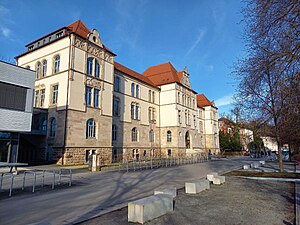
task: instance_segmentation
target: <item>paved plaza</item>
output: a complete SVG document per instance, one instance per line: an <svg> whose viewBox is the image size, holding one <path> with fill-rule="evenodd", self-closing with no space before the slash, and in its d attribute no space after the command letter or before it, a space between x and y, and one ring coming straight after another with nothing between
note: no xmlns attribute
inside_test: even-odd
<svg viewBox="0 0 300 225"><path fill-rule="evenodd" d="M136 200L153 194L153 190L162 186L171 185L181 189L184 187L185 182L205 177L208 172L217 172L221 173L242 167L250 158L241 158L223 159L193 164L164 168L131 172L97 172L93 173L74 170L72 186L69 188L67 180L62 180L62 184L56 187L53 191L48 183L44 188L38 187L34 193L31 192L30 186L26 187L25 191L17 190L13 193L12 197L7 197L7 190L0 193L0 224L26 224L41 223L54 225L57 224L74 224L89 220L98 216L104 215L109 216L112 211L119 210L124 213L124 209L130 201ZM220 186L221 189L217 188L221 193L226 190L227 186L235 185L229 181L228 184ZM218 199L214 194L208 197L212 202ZM16 186L21 186L22 180L15 180ZM179 204L175 203L175 206L181 207ZM270 185L268 190L273 190ZM226 198L232 194L225 195ZM162 221L157 224L164 224ZM285 221L290 221L287 217ZM179 197L182 196L181 190ZM246 190L251 191L248 187ZM195 202L194 205L199 204Z"/></svg>

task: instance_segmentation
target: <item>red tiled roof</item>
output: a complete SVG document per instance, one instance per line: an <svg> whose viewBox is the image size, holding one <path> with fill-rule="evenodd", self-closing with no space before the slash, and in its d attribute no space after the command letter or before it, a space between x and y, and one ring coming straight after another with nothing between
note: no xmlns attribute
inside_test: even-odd
<svg viewBox="0 0 300 225"><path fill-rule="evenodd" d="M150 67L142 74L151 80L156 86L158 86L175 82L180 83L180 81L178 73L171 63L169 62L166 63Z"/></svg>
<svg viewBox="0 0 300 225"><path fill-rule="evenodd" d="M71 33L74 33L83 38L86 39L90 32L91 32L85 25L81 20L78 20L69 25L67 27ZM103 48L114 55L116 55L113 51L108 48L103 44Z"/></svg>
<svg viewBox="0 0 300 225"><path fill-rule="evenodd" d="M90 32L90 30L83 24L81 20L78 20L76 21L66 27L70 30L68 31L75 33L80 36L84 38L88 38L87 37Z"/></svg>
<svg viewBox="0 0 300 225"><path fill-rule="evenodd" d="M137 79L152 86L155 86L155 84L150 80L146 77L126 67L115 61L114 63L114 67L116 71L117 70L125 74L135 78L136 79Z"/></svg>
<svg viewBox="0 0 300 225"><path fill-rule="evenodd" d="M213 102L208 100L206 96L203 94L198 94L197 97L197 106L199 107L212 106L216 108Z"/></svg>

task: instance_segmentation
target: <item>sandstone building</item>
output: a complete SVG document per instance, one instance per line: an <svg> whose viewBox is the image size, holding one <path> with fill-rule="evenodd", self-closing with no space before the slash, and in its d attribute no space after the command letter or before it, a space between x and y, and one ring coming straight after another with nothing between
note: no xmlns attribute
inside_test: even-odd
<svg viewBox="0 0 300 225"><path fill-rule="evenodd" d="M170 62L150 67L140 74L115 61L116 54L104 45L96 29L90 30L79 20L67 26L63 27L28 44L26 52L16 57L18 65L36 71L34 103L35 109L47 109L47 118L38 121L46 126L46 139L42 157L46 157L50 161L54 161L60 164L86 164L89 154L96 154L100 156L102 164L129 159L136 159L149 158L150 156L161 157L184 156L188 154L196 154L208 152L219 153L217 118L217 108L203 95L198 95L192 88L189 78L189 74L186 68L178 72ZM204 98L208 101L203 104L198 99Z"/></svg>

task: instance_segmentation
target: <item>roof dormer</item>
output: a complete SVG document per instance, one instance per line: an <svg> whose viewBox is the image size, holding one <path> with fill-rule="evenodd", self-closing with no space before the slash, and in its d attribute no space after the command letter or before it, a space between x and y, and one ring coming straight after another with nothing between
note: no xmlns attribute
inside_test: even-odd
<svg viewBox="0 0 300 225"><path fill-rule="evenodd" d="M88 37L88 41L95 44L96 45L101 46L99 47L103 48L103 46L99 33L96 29L93 29L92 32L89 33Z"/></svg>

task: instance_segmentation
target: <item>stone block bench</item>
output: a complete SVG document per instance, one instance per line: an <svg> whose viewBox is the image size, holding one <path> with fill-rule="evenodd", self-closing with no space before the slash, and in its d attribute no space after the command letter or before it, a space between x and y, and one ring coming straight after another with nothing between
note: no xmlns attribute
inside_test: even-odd
<svg viewBox="0 0 300 225"><path fill-rule="evenodd" d="M129 202L128 205L128 222L135 222L140 223L142 224L146 222L173 211L173 198L171 195L167 194L156 194L158 195L153 195L133 202Z"/></svg>
<svg viewBox="0 0 300 225"><path fill-rule="evenodd" d="M220 185L224 183L225 183L225 176L214 176L212 182L214 182L212 183L216 185Z"/></svg>
<svg viewBox="0 0 300 225"><path fill-rule="evenodd" d="M204 179L200 180L199 180L188 182L185 183L185 192L189 194L196 194L207 189L210 189L210 184L208 180Z"/></svg>
<svg viewBox="0 0 300 225"><path fill-rule="evenodd" d="M161 188L155 189L154 194L155 195L160 194L164 194L171 195L174 199L177 195L177 191L176 187L163 187Z"/></svg>
<svg viewBox="0 0 300 225"><path fill-rule="evenodd" d="M250 165L243 165L243 169L245 170L250 169Z"/></svg>
<svg viewBox="0 0 300 225"><path fill-rule="evenodd" d="M212 182L214 177L219 175L218 174L217 172L213 172L208 174L207 175L207 180L211 182Z"/></svg>

